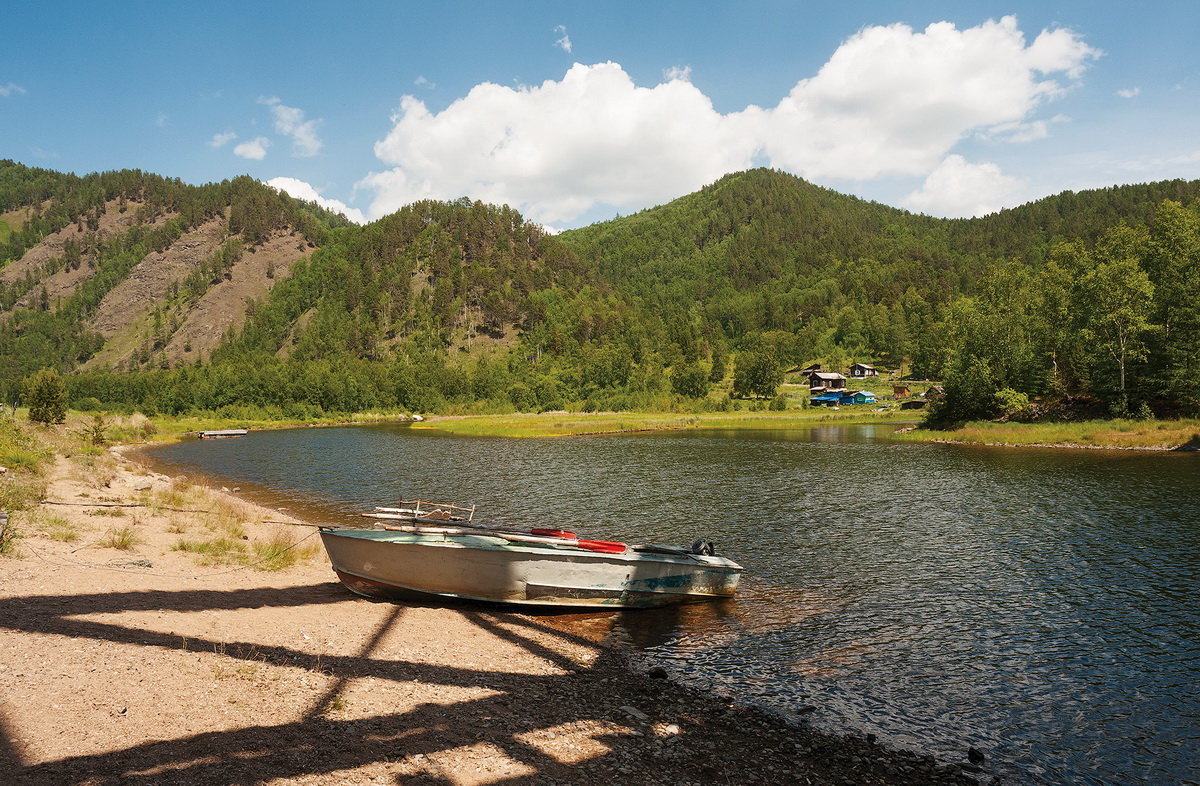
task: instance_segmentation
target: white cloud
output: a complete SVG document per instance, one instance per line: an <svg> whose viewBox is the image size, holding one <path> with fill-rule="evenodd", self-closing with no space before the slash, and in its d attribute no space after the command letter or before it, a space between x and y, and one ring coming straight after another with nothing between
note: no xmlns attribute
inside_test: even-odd
<svg viewBox="0 0 1200 786"><path fill-rule="evenodd" d="M567 53L572 53L573 47L565 26L559 25L554 28L554 32L562 34L560 38L556 40L554 45L560 48Z"/></svg>
<svg viewBox="0 0 1200 786"><path fill-rule="evenodd" d="M1131 99L1140 94L1140 88L1136 87L1130 88L1120 89L1116 91L1116 95L1125 99Z"/></svg>
<svg viewBox="0 0 1200 786"><path fill-rule="evenodd" d="M270 145L270 140L265 137L260 137L240 143L233 148L233 153L238 156L246 159L257 160L263 160L267 154L267 149Z"/></svg>
<svg viewBox="0 0 1200 786"><path fill-rule="evenodd" d="M953 154L948 156L927 176L921 189L908 195L901 204L917 212L946 217L964 217L985 215L1019 202L1019 195L1024 184L1021 180L1003 174L996 164L987 162L978 164L969 163L961 155Z"/></svg>
<svg viewBox="0 0 1200 786"><path fill-rule="evenodd" d="M278 97L263 97L258 100L259 103L270 107L276 131L292 138L292 155L298 157L311 157L318 154L323 144L316 132L317 126L321 123L320 119L305 120L305 113L300 109L284 105Z"/></svg>
<svg viewBox="0 0 1200 786"><path fill-rule="evenodd" d="M1028 46L1013 16L962 30L947 22L934 23L919 33L903 24L866 28L842 44L815 77L800 81L774 110L748 109L746 114L764 124L764 150L774 164L813 177L868 179L883 175L918 175L928 173L960 139L969 133L1024 121L1041 103L1064 92L1061 82L1037 77L1059 72L1076 79L1084 65L1099 54L1067 29L1044 31Z"/></svg>
<svg viewBox="0 0 1200 786"><path fill-rule="evenodd" d="M169 125L169 116L162 112L159 112L156 117L155 121L155 125L160 128L165 127Z"/></svg>
<svg viewBox="0 0 1200 786"><path fill-rule="evenodd" d="M12 82L8 82L0 85L0 97L9 97L15 95L26 94L26 89Z"/></svg>
<svg viewBox="0 0 1200 786"><path fill-rule="evenodd" d="M267 180L266 184L298 199L313 202L329 210L340 213L356 223L361 224L366 223L366 218L362 212L356 208L351 208L341 201L322 197L316 189L307 182L288 177L278 177Z"/></svg>
<svg viewBox="0 0 1200 786"><path fill-rule="evenodd" d="M380 216L419 198L454 198L462 195L520 207L542 222L569 221L599 202L627 207L675 197L729 172L749 166L753 144L738 141L730 127L702 93L689 83L675 80L652 88L637 87L618 64L607 63L594 66L574 65L562 80L516 89L488 83L475 86L466 96L435 115L413 96L404 97L392 131L374 147L377 157L394 168L368 176L362 183L378 190L370 212Z"/></svg>
<svg viewBox="0 0 1200 786"><path fill-rule="evenodd" d="M690 66L673 66L663 70L663 77L664 81L672 81L677 80L690 82L691 74L692 70Z"/></svg>
<svg viewBox="0 0 1200 786"><path fill-rule="evenodd" d="M219 148L232 141L237 138L237 134L233 132L215 133L208 144L214 148Z"/></svg>
<svg viewBox="0 0 1200 786"><path fill-rule="evenodd" d="M1200 149L1174 155L1146 157L1121 162L1116 166L1119 170L1138 173L1151 172L1161 174L1162 178L1175 177L1180 177L1179 168L1200 164Z"/></svg>
<svg viewBox="0 0 1200 786"><path fill-rule="evenodd" d="M428 89L432 89L436 88L436 84L428 79L423 75L419 75L414 81L414 86L421 87Z"/></svg>
<svg viewBox="0 0 1200 786"><path fill-rule="evenodd" d="M799 81L775 107L751 106L740 112L718 113L707 96L687 80L687 69L668 69L664 83L651 87L636 86L619 64L573 65L561 80L514 88L484 82L438 113L413 96L403 97L389 133L374 149L388 169L368 175L361 184L376 190L370 214L381 215L416 199L469 197L513 205L541 222L568 223L597 205L632 211L674 197L760 161L814 180L870 179L882 176L925 176L944 167L946 157L960 140L973 134L1010 142L1034 140L1049 133L1048 122L1032 116L1044 103L1062 94L1099 53L1069 29L1046 30L1029 44L1012 16L960 30L950 23L936 23L919 32L903 24L865 28L844 42L814 76Z"/></svg>

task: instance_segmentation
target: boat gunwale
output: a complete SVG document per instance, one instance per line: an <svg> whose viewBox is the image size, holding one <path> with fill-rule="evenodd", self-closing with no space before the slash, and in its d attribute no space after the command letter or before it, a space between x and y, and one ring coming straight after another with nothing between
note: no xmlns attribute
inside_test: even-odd
<svg viewBox="0 0 1200 786"><path fill-rule="evenodd" d="M604 562L657 562L718 570L743 572L743 566L728 558L714 555L686 554L671 554L659 552L640 552L631 548L623 553L596 552L572 546L542 546L526 545L505 540L497 535L490 535L485 532L467 535L447 535L439 533L400 533L383 530L344 528L323 528L319 530L322 536L333 535L378 543L405 546L417 546L520 553L558 557L584 558ZM489 542L480 544L462 543L455 540L466 537L484 539ZM385 533L384 537L364 537L364 533ZM441 541L428 541L432 538L441 538ZM393 539L398 537L407 538L403 540Z"/></svg>

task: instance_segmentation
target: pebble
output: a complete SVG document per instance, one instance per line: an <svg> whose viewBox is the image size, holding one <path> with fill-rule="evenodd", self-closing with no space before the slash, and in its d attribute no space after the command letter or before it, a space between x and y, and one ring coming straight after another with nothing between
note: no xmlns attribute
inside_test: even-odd
<svg viewBox="0 0 1200 786"><path fill-rule="evenodd" d="M628 705L620 707L620 710L631 717L641 721L648 720L649 716L636 708Z"/></svg>

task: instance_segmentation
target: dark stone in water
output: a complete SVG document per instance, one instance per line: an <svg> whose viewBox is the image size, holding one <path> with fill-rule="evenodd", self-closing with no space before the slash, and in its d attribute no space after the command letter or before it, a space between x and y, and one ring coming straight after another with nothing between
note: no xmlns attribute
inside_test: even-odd
<svg viewBox="0 0 1200 786"><path fill-rule="evenodd" d="M668 675L666 669L661 666L653 666L647 671L647 675L652 678L659 679L666 679Z"/></svg>
<svg viewBox="0 0 1200 786"><path fill-rule="evenodd" d="M970 762L977 765L982 763L986 760L986 756L973 746L968 748L967 757Z"/></svg>

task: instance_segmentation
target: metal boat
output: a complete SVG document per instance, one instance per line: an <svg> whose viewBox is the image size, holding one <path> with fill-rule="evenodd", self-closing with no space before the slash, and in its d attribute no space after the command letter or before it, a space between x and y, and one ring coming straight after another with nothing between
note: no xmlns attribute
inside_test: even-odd
<svg viewBox="0 0 1200 786"><path fill-rule="evenodd" d="M735 562L712 554L711 544L698 542L689 548L627 544L579 539L571 531L535 529L528 532L471 525L442 524L409 518L410 523L373 529L321 528L321 537L336 574L349 590L370 598L406 599L438 597L530 605L626 608L662 606L694 599L729 597L734 594L743 568ZM367 515L400 518L403 514L384 513Z"/></svg>

